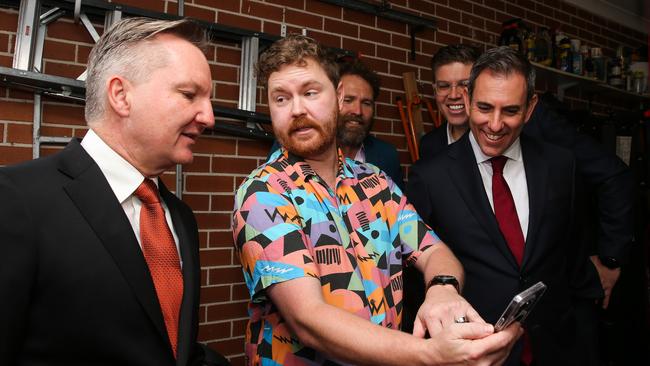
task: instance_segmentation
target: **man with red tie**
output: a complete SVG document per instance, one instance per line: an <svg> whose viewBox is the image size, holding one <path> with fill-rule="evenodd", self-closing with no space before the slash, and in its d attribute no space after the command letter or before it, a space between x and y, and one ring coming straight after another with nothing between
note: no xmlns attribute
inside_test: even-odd
<svg viewBox="0 0 650 366"><path fill-rule="evenodd" d="M193 162L192 147L204 129L215 124L211 103L212 80L209 66L202 50L207 45L204 31L190 20L164 21L141 18L129 18L119 22L105 32L89 55L85 116L89 129L81 142L74 138L65 149L52 156L0 169L0 316L0 365L120 365L158 366L202 365L205 351L197 344L200 277L197 224L190 208L166 189L159 176L174 165Z"/></svg>
<svg viewBox="0 0 650 366"><path fill-rule="evenodd" d="M469 119L470 131L436 157L419 161L411 168L408 193L418 212L450 247L463 265L466 272L466 282L463 294L487 322L495 323L513 295L542 280L549 288L529 316L524 326L526 334L512 352L505 365L581 365L590 364L582 357L593 353L595 345L575 336L588 322L597 322L594 301L603 295L597 273L589 261L585 246L575 240L579 224L574 213L576 180L575 159L570 151L520 135L538 100L534 92L534 71L528 61L508 47L490 49L478 59L472 68L464 100Z"/></svg>

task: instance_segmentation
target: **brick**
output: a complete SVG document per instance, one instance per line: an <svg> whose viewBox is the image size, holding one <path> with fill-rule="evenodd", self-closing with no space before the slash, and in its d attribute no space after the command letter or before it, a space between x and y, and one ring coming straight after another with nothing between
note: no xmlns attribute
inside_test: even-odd
<svg viewBox="0 0 650 366"><path fill-rule="evenodd" d="M206 136L202 136L199 138L194 146L194 153L214 154L218 154L231 155L235 154L235 140L225 139Z"/></svg>
<svg viewBox="0 0 650 366"><path fill-rule="evenodd" d="M61 61L75 61L76 48L74 44L59 42L51 40L46 40L43 51L43 58L55 59Z"/></svg>
<svg viewBox="0 0 650 366"><path fill-rule="evenodd" d="M396 77L384 75L380 75L382 86L387 89L394 90L398 90L403 91L403 81L401 75L400 77Z"/></svg>
<svg viewBox="0 0 650 366"><path fill-rule="evenodd" d="M33 121L33 104L29 103L10 101L0 100L0 120L21 121Z"/></svg>
<svg viewBox="0 0 650 366"><path fill-rule="evenodd" d="M506 13L508 13L511 17L515 17L524 18L525 16L525 9L522 7L515 5L511 3L506 3Z"/></svg>
<svg viewBox="0 0 650 366"><path fill-rule="evenodd" d="M185 4L184 9L184 16L206 21L209 22L214 22L217 18L217 14L215 10ZM223 23L220 20L219 18L219 23ZM219 16L223 13L219 12Z"/></svg>
<svg viewBox="0 0 650 366"><path fill-rule="evenodd" d="M395 104L391 105L378 105L377 108L377 115L382 117L383 118L388 118L398 120L400 119L399 111ZM405 100L402 94L402 101L404 102ZM406 114L406 110L404 110L405 112ZM387 130L390 131L390 129Z"/></svg>
<svg viewBox="0 0 650 366"><path fill-rule="evenodd" d="M460 12L451 8L436 5L436 16L447 20L452 21L460 22Z"/></svg>
<svg viewBox="0 0 650 366"><path fill-rule="evenodd" d="M450 33L457 36L464 37L472 38L473 37L472 28L468 27L465 23L461 24L455 23L450 23L449 26L449 33Z"/></svg>
<svg viewBox="0 0 650 366"><path fill-rule="evenodd" d="M195 215L200 229L228 229L231 227L231 223L230 214L203 213L196 213Z"/></svg>
<svg viewBox="0 0 650 366"><path fill-rule="evenodd" d="M221 211L232 212L234 205L234 194L230 193L219 195L211 195L211 209L214 211Z"/></svg>
<svg viewBox="0 0 650 366"><path fill-rule="evenodd" d="M233 84L225 84L221 83L216 85L215 94L218 99L223 99L235 101L238 100L239 94L239 85Z"/></svg>
<svg viewBox="0 0 650 366"><path fill-rule="evenodd" d="M571 19L570 15L556 9L554 11L554 16L559 22L564 23L569 23Z"/></svg>
<svg viewBox="0 0 650 366"><path fill-rule="evenodd" d="M327 33L310 30L308 33L309 36L313 38L317 41L326 46L339 48L342 47L341 42L341 37L337 34Z"/></svg>
<svg viewBox="0 0 650 366"><path fill-rule="evenodd" d="M280 7L254 1L244 0L242 7L242 13L248 15L256 17L264 18L266 20L274 20L280 22L282 21L283 9Z"/></svg>
<svg viewBox="0 0 650 366"><path fill-rule="evenodd" d="M390 46L391 44L394 48L395 47L406 49L410 51L411 47L411 38L410 36L406 36L393 33L392 35L391 33L391 39ZM416 35L416 39L421 36L419 33Z"/></svg>
<svg viewBox="0 0 650 366"><path fill-rule="evenodd" d="M563 1L563 2L559 3L561 4L561 9L567 13L575 15L577 12L577 11L576 7Z"/></svg>
<svg viewBox="0 0 650 366"><path fill-rule="evenodd" d="M526 11L526 19L528 23L534 23L540 25L544 23L544 17L540 14L536 12L528 11Z"/></svg>
<svg viewBox="0 0 650 366"><path fill-rule="evenodd" d="M225 231L221 232L211 232L209 236L208 246L212 248L219 247L233 247L234 245L233 239L231 231Z"/></svg>
<svg viewBox="0 0 650 366"><path fill-rule="evenodd" d="M357 24L346 22L325 18L324 21L324 25L323 29L328 32L336 33L342 35L357 38L359 37L359 27Z"/></svg>
<svg viewBox="0 0 650 366"><path fill-rule="evenodd" d="M304 4L305 0L268 0L266 2L280 5L295 9L304 9Z"/></svg>
<svg viewBox="0 0 650 366"><path fill-rule="evenodd" d="M281 31L281 25L278 23L271 22L267 21L264 21L262 31L269 34L276 35L280 35Z"/></svg>
<svg viewBox="0 0 650 366"><path fill-rule="evenodd" d="M32 124L25 124L9 123L7 126L7 141L11 143L15 143L32 144L32 130L33 132Z"/></svg>
<svg viewBox="0 0 650 366"><path fill-rule="evenodd" d="M229 322L219 322L221 323L203 324L199 324L198 341L200 342L204 342L209 340L213 340L227 338L231 337L232 331L232 324Z"/></svg>
<svg viewBox="0 0 650 366"><path fill-rule="evenodd" d="M366 13L345 8L343 10L343 19L346 21L353 22L357 24L364 25L374 28L377 20L377 17L371 14Z"/></svg>
<svg viewBox="0 0 650 366"><path fill-rule="evenodd" d="M76 44L76 55L77 55L75 60L77 63L86 64L88 63L88 58L92 48L91 46L87 46L78 44L77 46Z"/></svg>
<svg viewBox="0 0 650 366"><path fill-rule="evenodd" d="M160 177L164 183L167 188L172 192L175 192L176 188L176 176L175 172L166 171L163 175L160 176Z"/></svg>
<svg viewBox="0 0 650 366"><path fill-rule="evenodd" d="M203 194L198 194L184 193L182 197L183 201L190 206L193 211L208 211L210 203L210 196ZM187 187L184 188L187 190Z"/></svg>
<svg viewBox="0 0 650 366"><path fill-rule="evenodd" d="M210 285L225 284L240 283L244 283L244 280L242 270L240 266L231 266L233 267L213 268L209 269L208 278L208 282Z"/></svg>
<svg viewBox="0 0 650 366"><path fill-rule="evenodd" d="M417 77L418 72L418 68L415 67L411 65L407 65L398 63L391 63L390 66L390 72L392 75L399 76L397 77L402 76L403 73L408 72L414 72Z"/></svg>
<svg viewBox="0 0 650 366"><path fill-rule="evenodd" d="M4 55L0 55L0 66L7 67L12 67L13 62L13 58L9 56Z"/></svg>
<svg viewBox="0 0 650 366"><path fill-rule="evenodd" d="M385 32L375 28L370 28L361 26L359 31L360 37L358 38L368 41L372 42L385 44L389 44L391 39L391 33Z"/></svg>
<svg viewBox="0 0 650 366"><path fill-rule="evenodd" d="M27 161L32 159L32 147L8 146L0 146L0 166L19 163L22 162Z"/></svg>
<svg viewBox="0 0 650 366"><path fill-rule="evenodd" d="M81 22L77 24L67 20L60 19L48 25L46 40L57 39L63 39L69 41L74 41L86 43L91 45L95 42ZM102 29L96 25L94 25L100 35L103 33Z"/></svg>
<svg viewBox="0 0 650 366"><path fill-rule="evenodd" d="M9 39L9 35L7 34L0 34L0 52L8 52L10 48Z"/></svg>
<svg viewBox="0 0 650 366"><path fill-rule="evenodd" d="M376 118L375 119L372 130L373 133L378 133L376 132L383 133L389 133L392 131L390 123L386 123L386 121L382 119Z"/></svg>
<svg viewBox="0 0 650 366"><path fill-rule="evenodd" d="M451 34L439 32L437 32L436 35L436 42L437 42L443 45L447 45L460 43L460 38L457 36ZM450 27L451 25L453 23L450 23Z"/></svg>
<svg viewBox="0 0 650 366"><path fill-rule="evenodd" d="M18 30L18 12L13 10L9 10L4 8L0 10L0 30L7 31L14 33Z"/></svg>
<svg viewBox="0 0 650 366"><path fill-rule="evenodd" d="M233 191L233 178L224 176L200 175L187 175L185 189L191 192L206 192L229 191Z"/></svg>
<svg viewBox="0 0 650 366"><path fill-rule="evenodd" d="M245 357L242 355L244 348L244 340L243 336L238 338L223 340L216 340L216 341L207 343L207 345L219 353L223 355L228 357L230 361L232 366L244 366L244 363L238 364L234 363L233 361L235 356L241 358Z"/></svg>
<svg viewBox="0 0 650 366"><path fill-rule="evenodd" d="M164 12L165 1L161 0L120 0L119 4L122 4L144 9L152 10L160 12Z"/></svg>
<svg viewBox="0 0 650 366"><path fill-rule="evenodd" d="M43 72L47 74L52 75L60 76L75 79L85 71L85 66L68 64L50 61L45 61L44 64Z"/></svg>
<svg viewBox="0 0 650 366"><path fill-rule="evenodd" d="M489 8L491 9L503 11L505 10L505 1L501 0L484 0L484 5Z"/></svg>
<svg viewBox="0 0 650 366"><path fill-rule="evenodd" d="M472 13L476 15L485 19L490 19L490 20L494 19L495 15L495 11L493 9L483 6L477 4L473 4Z"/></svg>
<svg viewBox="0 0 650 366"><path fill-rule="evenodd" d="M201 287L200 293L201 303L203 304L207 303L222 302L231 301L231 285L221 285L219 286L205 286Z"/></svg>
<svg viewBox="0 0 650 366"><path fill-rule="evenodd" d="M416 0L410 0L409 3L411 9L416 9L420 12L425 13L430 15L434 15L435 13L435 8L434 4L428 1Z"/></svg>
<svg viewBox="0 0 650 366"><path fill-rule="evenodd" d="M386 73L388 72L388 68L389 62L383 59L372 57L363 57L362 60L364 62L373 70L378 73Z"/></svg>
<svg viewBox="0 0 650 366"><path fill-rule="evenodd" d="M291 9L286 9L285 14L285 21L290 24L298 26L302 28L306 28L319 30L323 30L323 17L305 12L296 11Z"/></svg>
<svg viewBox="0 0 650 366"><path fill-rule="evenodd" d="M241 49L236 49L225 47L216 47L216 61L221 63L225 63L235 65L239 65L241 60Z"/></svg>
<svg viewBox="0 0 650 366"><path fill-rule="evenodd" d="M0 143L3 143L10 142L5 139L5 124L1 123L0 124Z"/></svg>
<svg viewBox="0 0 650 366"><path fill-rule="evenodd" d="M217 23L235 27L242 28L253 31L261 31L261 22L260 20L242 16L223 12L219 12L217 18Z"/></svg>
<svg viewBox="0 0 650 366"><path fill-rule="evenodd" d="M240 12L240 0L230 0L226 1L220 0L193 0L193 3L221 10L225 10L233 12Z"/></svg>
<svg viewBox="0 0 650 366"><path fill-rule="evenodd" d="M217 266L232 265L232 249L210 249L206 250L201 250L199 254L200 254L200 262L202 267L210 267Z"/></svg>
<svg viewBox="0 0 650 366"><path fill-rule="evenodd" d="M407 33L407 25L403 23L380 17L377 17L377 28L382 30L395 32L398 33Z"/></svg>
<svg viewBox="0 0 650 366"><path fill-rule="evenodd" d="M375 50L376 44L359 40L347 38L343 38L342 48L352 50L359 53L363 55L372 56L376 56Z"/></svg>
<svg viewBox="0 0 650 366"><path fill-rule="evenodd" d="M407 51L405 50L395 48L391 47L387 47L382 45L377 45L377 51L376 56L383 59L395 61L405 62L407 59Z"/></svg>
<svg viewBox="0 0 650 366"><path fill-rule="evenodd" d="M244 284L234 284L233 287L232 292L232 296L233 300L249 300L249 292L246 285Z"/></svg>
<svg viewBox="0 0 650 366"><path fill-rule="evenodd" d="M226 157L214 157L212 163L212 172L224 173L248 174L254 169L258 166L256 159L250 159Z"/></svg>
<svg viewBox="0 0 650 366"><path fill-rule="evenodd" d="M235 318L243 318L247 317L247 302L243 301L242 302L211 305L207 307L207 321L217 321Z"/></svg>
<svg viewBox="0 0 650 366"><path fill-rule="evenodd" d="M456 0L450 5L455 9L457 9L463 12L471 13L472 11L472 3L469 2L465 0Z"/></svg>
<svg viewBox="0 0 650 366"><path fill-rule="evenodd" d="M248 321L248 319L244 319L242 320L234 320L232 321L233 329L233 333L236 334L244 334Z"/></svg>
<svg viewBox="0 0 650 366"><path fill-rule="evenodd" d="M466 13L462 13L461 18L461 22L466 25L472 27L483 29L485 26L485 20L480 17L472 15Z"/></svg>
<svg viewBox="0 0 650 366"><path fill-rule="evenodd" d="M230 82L238 82L238 68L233 66L221 65L214 65L213 63L210 67L212 78L216 80Z"/></svg>
<svg viewBox="0 0 650 366"><path fill-rule="evenodd" d="M184 165L184 172L209 172L211 163L210 162L210 157L206 156L201 156L194 154L194 158L192 163Z"/></svg>
<svg viewBox="0 0 650 366"><path fill-rule="evenodd" d="M50 124L63 124L86 125L84 115L84 110L83 106L79 106L67 105L44 103L43 108L43 121Z"/></svg>
<svg viewBox="0 0 650 366"><path fill-rule="evenodd" d="M248 140L238 140L238 155L255 156L267 156L268 152L270 148L271 144L270 142L263 143L263 142L256 140L252 141Z"/></svg>

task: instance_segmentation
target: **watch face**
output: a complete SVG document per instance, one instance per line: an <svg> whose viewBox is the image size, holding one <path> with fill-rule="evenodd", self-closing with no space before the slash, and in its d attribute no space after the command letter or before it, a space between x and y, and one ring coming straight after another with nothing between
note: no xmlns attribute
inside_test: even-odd
<svg viewBox="0 0 650 366"><path fill-rule="evenodd" d="M599 259L604 266L610 269L615 269L620 268L620 264L619 263L615 258L611 257L600 257Z"/></svg>

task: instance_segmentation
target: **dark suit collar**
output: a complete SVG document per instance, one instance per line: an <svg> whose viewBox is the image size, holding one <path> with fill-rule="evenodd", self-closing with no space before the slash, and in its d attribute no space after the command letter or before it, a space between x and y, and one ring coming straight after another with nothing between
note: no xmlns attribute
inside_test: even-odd
<svg viewBox="0 0 650 366"><path fill-rule="evenodd" d="M547 194L547 185L550 166L544 157L542 146L535 140L522 134L521 139L522 155L524 159L524 164L528 189L529 205L529 222L524 255L524 266L533 258L535 258L535 250L547 243L537 243L536 239L542 223L542 216L545 207Z"/></svg>
<svg viewBox="0 0 650 366"><path fill-rule="evenodd" d="M98 166L80 145L79 141L75 139L61 152L58 170L72 179L63 188L92 228L119 268L125 279L131 287L135 296L164 339L168 339L162 315L153 284L147 265L132 228L122 208Z"/></svg>
<svg viewBox="0 0 650 366"><path fill-rule="evenodd" d="M456 143L449 145L447 152L448 156L457 162L452 163L449 168L451 177L466 205L471 208L471 211L477 221L484 229L500 251L508 261L514 269L519 270L519 266L517 263L500 231L493 211L491 207L484 187L478 166L469 138L469 134L465 133Z"/></svg>

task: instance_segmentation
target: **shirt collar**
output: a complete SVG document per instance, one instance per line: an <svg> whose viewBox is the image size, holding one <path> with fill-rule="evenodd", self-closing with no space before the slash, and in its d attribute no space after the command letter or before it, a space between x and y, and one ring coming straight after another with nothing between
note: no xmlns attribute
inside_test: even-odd
<svg viewBox="0 0 650 366"><path fill-rule="evenodd" d="M310 178L319 177L307 162L301 157L291 153L283 147L281 148L270 156L269 161L274 161L283 162L295 166L295 171L299 174L303 175L305 182ZM354 177L350 166L341 149L337 148L338 162L337 179L350 178Z"/></svg>
<svg viewBox="0 0 650 366"><path fill-rule="evenodd" d="M133 194L133 193L143 181L145 177L133 166L109 146L90 128L81 142L82 146L91 157L95 161L106 178L118 201L122 203ZM154 177L153 181L158 185L158 180Z"/></svg>
<svg viewBox="0 0 650 366"><path fill-rule="evenodd" d="M470 130L469 135L470 143L477 162L479 164L487 161L493 157L485 155L480 148L473 134ZM520 138L518 137L513 143L513 144L507 148L505 152L501 155L508 157L510 159L519 161L521 158L521 151Z"/></svg>

